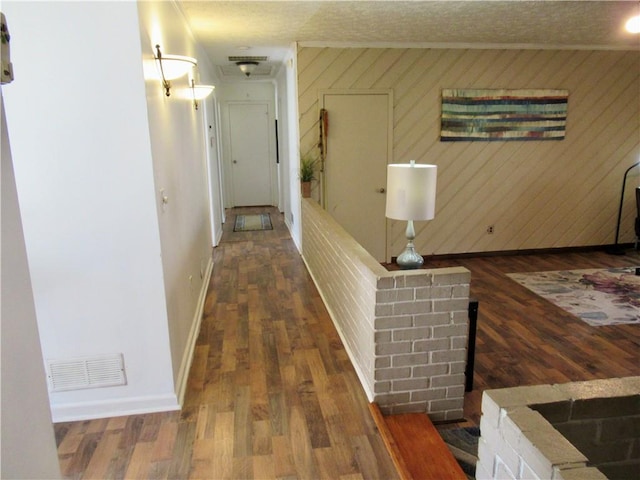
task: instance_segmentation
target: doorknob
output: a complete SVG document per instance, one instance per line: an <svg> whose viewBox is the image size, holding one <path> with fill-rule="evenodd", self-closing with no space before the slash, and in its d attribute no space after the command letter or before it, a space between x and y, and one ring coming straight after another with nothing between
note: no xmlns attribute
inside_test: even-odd
<svg viewBox="0 0 640 480"><path fill-rule="evenodd" d="M237 164L237 160L233 160L233 163L236 164Z"/></svg>
<svg viewBox="0 0 640 480"><path fill-rule="evenodd" d="M385 191L386 191L384 187L382 187L377 190L380 193L385 193Z"/></svg>

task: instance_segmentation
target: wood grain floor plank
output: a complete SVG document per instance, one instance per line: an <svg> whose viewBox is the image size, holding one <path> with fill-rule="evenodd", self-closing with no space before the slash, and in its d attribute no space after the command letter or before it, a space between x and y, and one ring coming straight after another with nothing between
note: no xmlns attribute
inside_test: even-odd
<svg viewBox="0 0 640 480"><path fill-rule="evenodd" d="M66 479L100 476L105 479L121 479L129 475L163 479L200 478L210 480L235 477L291 479L332 477L350 479L399 478L368 409L369 404L333 324L289 234L282 217L275 208L249 207L229 210L221 244L213 250L214 264L182 411L55 424L55 433L62 473ZM465 394L464 426L478 423L483 389L634 375L640 375L640 334L635 324L593 328L510 280L505 273L640 265L640 255L611 256L601 252L570 253L428 260L429 267L464 266L472 272L471 294L480 301L477 338L474 390ZM237 233L232 232L234 214L270 212L275 230Z"/></svg>

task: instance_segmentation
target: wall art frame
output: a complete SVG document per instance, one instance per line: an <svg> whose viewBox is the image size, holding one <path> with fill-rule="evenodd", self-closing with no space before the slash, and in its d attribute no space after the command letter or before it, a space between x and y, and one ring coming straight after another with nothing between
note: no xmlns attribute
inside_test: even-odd
<svg viewBox="0 0 640 480"><path fill-rule="evenodd" d="M440 140L448 142L463 141L519 141L542 140L561 140L565 138L569 91L562 89L442 89L441 131Z"/></svg>

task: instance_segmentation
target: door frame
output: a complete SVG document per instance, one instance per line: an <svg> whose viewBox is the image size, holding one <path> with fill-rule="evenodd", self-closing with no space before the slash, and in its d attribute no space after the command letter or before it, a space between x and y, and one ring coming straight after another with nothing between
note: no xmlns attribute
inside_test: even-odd
<svg viewBox="0 0 640 480"><path fill-rule="evenodd" d="M271 101L266 100L251 101L231 100L223 102L224 118L224 149L226 153L223 160L224 182L226 188L224 190L225 208L233 206L234 200L234 194L233 173L231 153L231 140L230 107L238 105L265 105L267 110L268 127L268 151L270 194L270 206L277 206L278 193L277 172L277 168L275 156L275 132L273 126L275 122L275 117Z"/></svg>
<svg viewBox="0 0 640 480"><path fill-rule="evenodd" d="M325 96L332 95L387 95L388 114L387 131L387 165L393 163L393 134L394 108L393 89L323 89L318 91L318 119L321 111L325 104L324 100ZM324 169L319 173L320 191L320 203L322 208L326 210L326 182ZM390 258L391 241L389 237L389 219L385 218L385 257L388 262ZM331 115L328 111L327 146L331 140Z"/></svg>

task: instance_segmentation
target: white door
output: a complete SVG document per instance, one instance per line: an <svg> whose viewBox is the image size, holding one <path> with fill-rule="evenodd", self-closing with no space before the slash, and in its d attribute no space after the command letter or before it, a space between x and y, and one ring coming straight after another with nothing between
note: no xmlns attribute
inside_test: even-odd
<svg viewBox="0 0 640 480"><path fill-rule="evenodd" d="M272 184L270 162L269 139L270 130L269 125L268 104L229 104L229 116L232 194L233 206L245 206L272 205Z"/></svg>
<svg viewBox="0 0 640 480"><path fill-rule="evenodd" d="M326 92L321 94L321 105L328 113L327 150L325 169L324 205L327 211L377 260L381 262L386 261L386 225L385 210L386 166L391 161L392 101L390 92L374 93L330 93Z"/></svg>

